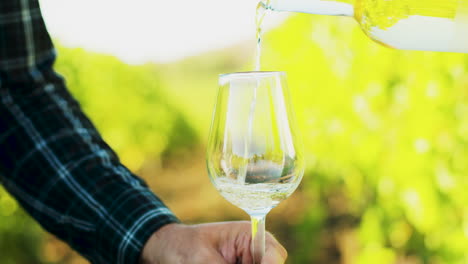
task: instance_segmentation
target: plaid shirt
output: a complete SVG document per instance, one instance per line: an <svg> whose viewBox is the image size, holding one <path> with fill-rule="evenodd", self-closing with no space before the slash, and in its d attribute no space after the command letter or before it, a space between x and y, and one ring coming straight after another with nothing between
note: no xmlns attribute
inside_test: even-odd
<svg viewBox="0 0 468 264"><path fill-rule="evenodd" d="M38 0L0 0L0 180L8 191L15 196L24 208L46 229L65 241L93 263L136 263L146 241L154 231L166 224L179 221L148 188L143 181L134 175L120 163L118 157L104 141L67 90L64 80L53 69L56 53L45 26L39 7Z"/></svg>

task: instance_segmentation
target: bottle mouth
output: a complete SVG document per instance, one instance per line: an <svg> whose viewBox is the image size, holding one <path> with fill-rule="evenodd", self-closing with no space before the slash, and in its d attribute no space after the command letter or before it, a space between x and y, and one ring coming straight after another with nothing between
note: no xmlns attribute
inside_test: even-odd
<svg viewBox="0 0 468 264"><path fill-rule="evenodd" d="M270 9L271 9L271 4L269 3L273 0L262 0L260 1L259 1L258 5L263 7L263 8L267 10Z"/></svg>
<svg viewBox="0 0 468 264"><path fill-rule="evenodd" d="M286 75L286 73L282 71L247 71L245 72L238 72L222 74L219 75L220 80L222 79L241 78L260 78L276 76L282 76Z"/></svg>
<svg viewBox="0 0 468 264"><path fill-rule="evenodd" d="M261 2L264 6L264 8L270 10L274 10L274 7L277 6L277 0L262 0Z"/></svg>

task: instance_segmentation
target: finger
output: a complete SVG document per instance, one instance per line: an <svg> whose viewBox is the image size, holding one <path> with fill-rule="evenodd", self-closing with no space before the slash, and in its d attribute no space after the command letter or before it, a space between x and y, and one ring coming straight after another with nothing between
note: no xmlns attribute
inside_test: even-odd
<svg viewBox="0 0 468 264"><path fill-rule="evenodd" d="M249 247L244 250L243 251L242 255L241 256L241 261L238 262L241 263L245 263L249 264L250 263L254 263L253 261L253 257L251 252L250 247Z"/></svg>
<svg viewBox="0 0 468 264"><path fill-rule="evenodd" d="M209 263L224 264L229 264L221 255L219 252L214 249L209 249L208 251L202 252L198 251L197 256L195 256L190 260L189 258L187 263L205 264Z"/></svg>
<svg viewBox="0 0 468 264"><path fill-rule="evenodd" d="M211 257L209 261L205 262L201 262L204 264L209 263L216 263L225 264L229 264L219 253L215 251L215 252L212 257Z"/></svg>

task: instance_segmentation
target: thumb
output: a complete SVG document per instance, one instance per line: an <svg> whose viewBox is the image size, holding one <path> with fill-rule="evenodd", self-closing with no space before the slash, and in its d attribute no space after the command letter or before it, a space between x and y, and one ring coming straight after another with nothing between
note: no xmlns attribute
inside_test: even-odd
<svg viewBox="0 0 468 264"><path fill-rule="evenodd" d="M281 254L276 250L272 249L268 250L267 251L262 259L262 260L261 264L284 264L286 259L286 257Z"/></svg>
<svg viewBox="0 0 468 264"><path fill-rule="evenodd" d="M261 264L284 264L286 260L287 256L287 251L275 240L272 236L268 236L267 241L267 246L265 254L262 260Z"/></svg>

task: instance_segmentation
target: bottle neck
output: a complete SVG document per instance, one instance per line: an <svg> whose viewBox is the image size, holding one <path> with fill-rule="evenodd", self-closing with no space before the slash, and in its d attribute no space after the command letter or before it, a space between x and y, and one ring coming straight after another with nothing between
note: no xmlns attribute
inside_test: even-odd
<svg viewBox="0 0 468 264"><path fill-rule="evenodd" d="M285 11L305 13L325 15L342 16L354 16L354 4L355 0L269 0L268 8L275 11Z"/></svg>

